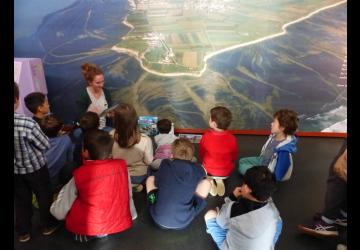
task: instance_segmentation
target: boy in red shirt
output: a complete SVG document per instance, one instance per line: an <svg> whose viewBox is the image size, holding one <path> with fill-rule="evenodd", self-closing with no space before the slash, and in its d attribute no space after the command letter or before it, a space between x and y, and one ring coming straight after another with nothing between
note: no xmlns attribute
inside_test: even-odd
<svg viewBox="0 0 360 250"><path fill-rule="evenodd" d="M211 185L212 183L210 194L214 196L218 195L222 197L225 193L225 188L223 180L230 176L230 175L234 169L235 161L238 156L238 149L236 137L227 130L232 120L232 114L226 107L218 106L211 109L209 123L210 129L203 134L199 147L199 155L203 165L207 172L208 177L211 179Z"/></svg>

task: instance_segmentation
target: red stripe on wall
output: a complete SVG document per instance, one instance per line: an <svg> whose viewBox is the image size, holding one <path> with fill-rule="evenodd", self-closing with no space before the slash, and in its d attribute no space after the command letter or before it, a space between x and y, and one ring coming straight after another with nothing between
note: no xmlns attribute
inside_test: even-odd
<svg viewBox="0 0 360 250"><path fill-rule="evenodd" d="M345 138L347 137L347 133L343 133L325 132L302 132L300 131L296 133L297 136L302 137L330 137ZM271 131L267 130L229 130L232 134L241 135L269 135ZM178 133L187 134L202 134L207 130L205 129L195 129L177 128L179 129L175 129L175 133L180 134Z"/></svg>

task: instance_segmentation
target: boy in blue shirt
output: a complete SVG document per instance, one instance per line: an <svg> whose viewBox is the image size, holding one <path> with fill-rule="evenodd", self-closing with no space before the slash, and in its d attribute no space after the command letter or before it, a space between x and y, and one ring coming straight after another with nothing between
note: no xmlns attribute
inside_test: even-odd
<svg viewBox="0 0 360 250"><path fill-rule="evenodd" d="M260 156L241 158L239 162L239 171L243 176L249 168L258 165L268 166L270 170L275 176L276 181L281 181L288 180L291 175L293 167L292 154L297 151L296 145L297 139L294 135L298 128L298 119L297 115L294 111L286 109L280 109L273 116L273 121L271 124L271 133L268 139L262 148Z"/></svg>
<svg viewBox="0 0 360 250"><path fill-rule="evenodd" d="M172 160L168 159L163 159L160 166L159 170L146 180L147 197L148 197L150 215L159 227L165 229L182 229L188 226L196 216L205 208L206 204L205 198L207 197L210 190L211 184L206 178L206 173L202 166L191 161L194 155L194 146L187 138L178 138L172 144Z"/></svg>

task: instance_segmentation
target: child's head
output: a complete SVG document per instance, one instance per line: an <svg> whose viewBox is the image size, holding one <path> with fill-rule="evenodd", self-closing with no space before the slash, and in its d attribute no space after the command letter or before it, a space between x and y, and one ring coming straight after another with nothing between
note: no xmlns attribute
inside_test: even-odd
<svg viewBox="0 0 360 250"><path fill-rule="evenodd" d="M211 128L217 128L222 130L226 130L229 127L232 120L232 115L230 111L230 110L225 107L219 106L215 107L210 110L210 119L209 124Z"/></svg>
<svg viewBox="0 0 360 250"><path fill-rule="evenodd" d="M134 107L130 104L124 103L120 103L114 110L114 126L116 133L115 139L119 145L119 146L124 148L128 148L136 144L140 141L140 133L138 129L138 116L136 111Z"/></svg>
<svg viewBox="0 0 360 250"><path fill-rule="evenodd" d="M273 133L277 133L282 132L286 135L292 135L297 131L298 127L298 122L299 120L296 112L286 109L281 109L274 113L273 118L274 118L272 123L271 124L271 132Z"/></svg>
<svg viewBox="0 0 360 250"><path fill-rule="evenodd" d="M93 130L86 131L84 135L83 150L83 156L85 159L96 160L101 160L108 159L111 155L113 143L113 139L108 132L101 130L97 129L93 129Z"/></svg>
<svg viewBox="0 0 360 250"><path fill-rule="evenodd" d="M16 110L18 108L19 104L19 89L17 84L16 83L15 81L14 84L14 110Z"/></svg>
<svg viewBox="0 0 360 250"><path fill-rule="evenodd" d="M189 139L185 138L177 138L172 144L172 156L174 159L187 160L192 160L194 155L194 146Z"/></svg>
<svg viewBox="0 0 360 250"><path fill-rule="evenodd" d="M171 128L171 121L167 119L162 119L157 122L157 127L159 131L159 133L164 134L168 134L170 132Z"/></svg>
<svg viewBox="0 0 360 250"><path fill-rule="evenodd" d="M52 138L58 136L59 132L62 128L63 126L63 122L60 118L53 114L51 114L44 117L40 120L40 126L43 132L50 138Z"/></svg>
<svg viewBox="0 0 360 250"><path fill-rule="evenodd" d="M29 111L30 111L35 115L45 115L49 113L50 112L49 108L50 108L48 101L45 95L46 94L44 94L40 92L34 92L29 94L24 98L25 104Z"/></svg>
<svg viewBox="0 0 360 250"><path fill-rule="evenodd" d="M92 129L96 129L98 128L100 123L99 122L99 117L97 113L88 111L80 118L79 123L80 128L84 131L86 131Z"/></svg>
<svg viewBox="0 0 360 250"><path fill-rule="evenodd" d="M276 184L273 175L270 171L267 166L254 166L246 171L244 178L244 184L242 185L242 189L245 193L249 193L253 197L259 201L265 201L270 198L276 189ZM244 190L250 191L248 192Z"/></svg>

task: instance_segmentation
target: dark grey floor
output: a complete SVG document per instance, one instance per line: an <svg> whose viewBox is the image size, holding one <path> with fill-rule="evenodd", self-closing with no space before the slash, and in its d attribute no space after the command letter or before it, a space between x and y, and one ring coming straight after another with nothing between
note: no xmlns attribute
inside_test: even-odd
<svg viewBox="0 0 360 250"><path fill-rule="evenodd" d="M279 210L284 223L283 230L276 247L279 250L329 250L336 249L337 239L321 239L299 234L296 228L296 224L310 222L314 213L321 210L325 191L327 174L329 165L343 142L341 138L314 138L300 137L298 145L298 150L294 158L294 171L292 177L288 182L280 184L276 193L273 198ZM215 245L212 241L210 236L206 233L203 218L204 213L209 209L221 204L223 198L209 196L207 208L192 223L187 229L180 231L166 231L159 229L152 223L145 205L145 192L134 194L135 205L138 211L138 217L135 221L132 228L124 232L109 237L84 244L74 242L64 227L50 236L42 236L37 224L38 214L35 213L33 221L32 239L26 243L18 243L15 233L14 242L14 249L25 250L45 250L50 249L55 250L90 249L107 250L111 249L152 250L201 249L207 250L216 249ZM266 140L265 136L238 136L240 157L257 155ZM226 181L226 192L230 193L240 180L239 174L235 173Z"/></svg>

